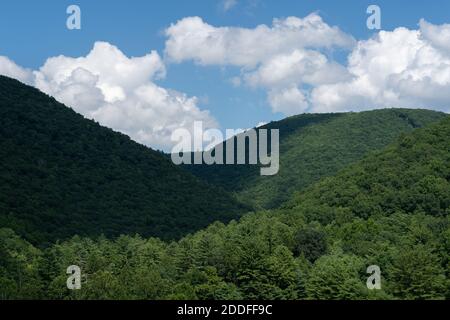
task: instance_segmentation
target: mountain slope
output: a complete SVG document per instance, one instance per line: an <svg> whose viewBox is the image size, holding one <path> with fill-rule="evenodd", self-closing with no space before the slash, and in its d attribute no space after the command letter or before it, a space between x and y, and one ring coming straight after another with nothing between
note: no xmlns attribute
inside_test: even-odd
<svg viewBox="0 0 450 320"><path fill-rule="evenodd" d="M174 165L162 154L132 141L126 136L115 132L85 118L37 90L5 77L0 77L0 195L0 226L11 228L35 244L69 237L75 234L90 236L102 234L109 236L137 233L168 238L177 237L205 226L217 220L227 221L238 216L244 208L236 202L234 198L218 188L210 186Z"/></svg>
<svg viewBox="0 0 450 320"><path fill-rule="evenodd" d="M391 215L395 213L422 213L435 216L447 216L450 212L450 117L447 117L438 123L426 128L417 130L410 134L401 136L396 142L385 149L369 156L361 161L346 168L333 177L325 179L302 192L298 192L286 206L295 211L301 211L310 219L320 221L324 223L330 223L342 217L352 217L367 218L374 215Z"/></svg>
<svg viewBox="0 0 450 320"><path fill-rule="evenodd" d="M240 200L255 207L264 209L276 208L291 197L294 191L300 190L312 184L322 178L332 175L349 164L358 161L369 152L380 149L392 142L401 134L437 121L447 116L443 113L427 110L393 109L387 109L356 113L326 114L305 114L270 123L262 128L280 130L280 172L274 176L260 176L259 169L254 166L222 166L192 165L184 167L200 178L235 192Z"/></svg>

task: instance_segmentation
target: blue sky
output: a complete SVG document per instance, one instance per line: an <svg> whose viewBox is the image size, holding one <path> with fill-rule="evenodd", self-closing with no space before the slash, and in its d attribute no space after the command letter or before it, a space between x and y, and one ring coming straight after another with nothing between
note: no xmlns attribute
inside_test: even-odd
<svg viewBox="0 0 450 320"><path fill-rule="evenodd" d="M301 18L315 12L330 26L338 26L342 32L352 36L357 40L365 40L377 33L366 28L366 8L371 4L379 5L382 11L382 29L390 31L400 26L416 30L421 17L435 26L450 22L450 2L438 0L418 1L394 0L383 1L347 0L343 1L307 0L296 1L280 0L237 0L236 5L224 11L223 1L205 0L188 1L100 0L58 0L36 1L15 0L2 2L0 6L0 56L7 57L22 67L37 70L46 62L47 58L62 55L70 57L87 56L96 41L104 41L116 46L127 56L143 56L155 49L163 58L166 38L164 31L167 27L185 17L198 16L206 23L215 27L232 26L252 29L261 24L271 26L273 19L293 16ZM230 79L242 74L242 66L230 65L213 65L200 66L187 58L180 63L166 62L166 77L154 81L162 87L176 90L199 98L199 107L208 110L223 128L246 128L262 122L283 118L287 113L274 111L268 103L267 94L268 89L260 87L232 86ZM65 26L67 16L66 9L69 4L79 5L82 11L82 29L70 31ZM333 59L344 65L351 49L333 52Z"/></svg>

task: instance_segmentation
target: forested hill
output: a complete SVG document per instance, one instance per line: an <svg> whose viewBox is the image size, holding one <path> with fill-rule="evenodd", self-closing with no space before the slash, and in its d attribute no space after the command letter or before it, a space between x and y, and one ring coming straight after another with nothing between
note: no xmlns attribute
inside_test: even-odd
<svg viewBox="0 0 450 320"><path fill-rule="evenodd" d="M438 123L402 136L384 150L375 153L310 187L299 193L284 209L245 215L239 222L233 221L227 225L216 223L177 242L168 243L153 239L125 236L112 240L75 237L66 242L55 244L43 250L36 249L7 229L0 229L0 297L7 298L104 299L365 299L450 299L450 211L450 117ZM67 266L72 264L79 265L84 274L82 290L66 290ZM381 273L380 290L368 290L366 283L368 277L367 266L377 265Z"/></svg>
<svg viewBox="0 0 450 320"><path fill-rule="evenodd" d="M299 191L324 177L332 175L344 167L361 159L369 152L380 149L394 141L399 135L427 125L442 119L446 114L429 110L393 109L386 109L357 113L319 114L306 114L292 117L261 127L269 129L280 129L280 172L274 176L260 176L259 168L252 166L227 166L187 165L186 168L199 177L214 184L236 192L240 200L257 208L276 208L289 199L295 191Z"/></svg>
<svg viewBox="0 0 450 320"><path fill-rule="evenodd" d="M302 212L311 220L319 221L324 224L328 224L340 219L359 218L367 218L373 216L385 216L400 213L420 213L439 217L448 216L450 212L450 118L448 116L437 124L431 126L400 137L396 142L380 152L376 152L363 160L346 168L334 177L324 179L303 192L298 192L286 206Z"/></svg>
<svg viewBox="0 0 450 320"><path fill-rule="evenodd" d="M131 141L127 136L117 133L83 117L38 90L0 75L0 227L8 227L35 244L67 238L77 234L86 236L132 234L169 238L178 237L206 226L216 220L227 221L238 216L245 209L234 198L218 188L210 186L174 165L163 154Z"/></svg>

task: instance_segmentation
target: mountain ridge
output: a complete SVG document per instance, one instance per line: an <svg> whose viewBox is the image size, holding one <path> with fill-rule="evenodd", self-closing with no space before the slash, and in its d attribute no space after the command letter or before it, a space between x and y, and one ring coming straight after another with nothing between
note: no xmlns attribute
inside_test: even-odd
<svg viewBox="0 0 450 320"><path fill-rule="evenodd" d="M393 108L361 112L325 114L303 114L267 124L261 129L280 129L280 171L276 176L261 177L257 166L184 165L184 167L198 177L213 184L234 192L241 201L250 204L257 209L273 209L288 201L293 192L306 187L318 181L322 178L333 174L344 167L361 159L369 152L381 149L394 141L399 135L435 122L445 117L445 113L422 109L412 109Z"/></svg>

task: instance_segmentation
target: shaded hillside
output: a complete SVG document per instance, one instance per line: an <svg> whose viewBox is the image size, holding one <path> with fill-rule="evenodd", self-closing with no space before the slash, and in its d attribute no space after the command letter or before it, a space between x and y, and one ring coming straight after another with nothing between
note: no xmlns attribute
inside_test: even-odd
<svg viewBox="0 0 450 320"><path fill-rule="evenodd" d="M332 175L349 164L358 161L369 152L380 149L392 142L401 134L434 122L443 118L446 114L429 110L388 109L357 113L325 114L305 114L270 123L262 128L280 130L280 172L274 176L260 176L259 168L252 166L189 165L184 167L199 177L214 184L235 192L240 200L257 208L276 208L291 197L294 191L300 190L312 184L322 178Z"/></svg>
<svg viewBox="0 0 450 320"><path fill-rule="evenodd" d="M0 76L0 226L9 227L35 244L70 237L76 234L90 236L104 234L108 236L137 233L168 238L178 237L206 226L216 220L227 221L238 216L244 209L232 197L216 187L212 187L172 164L164 155L132 141L126 136L112 131L84 118L36 89L24 85L17 81Z"/></svg>

